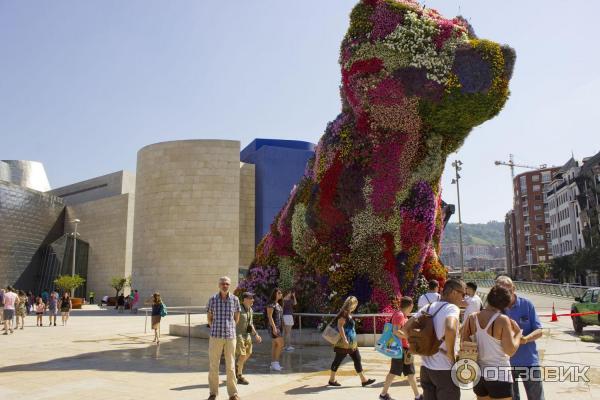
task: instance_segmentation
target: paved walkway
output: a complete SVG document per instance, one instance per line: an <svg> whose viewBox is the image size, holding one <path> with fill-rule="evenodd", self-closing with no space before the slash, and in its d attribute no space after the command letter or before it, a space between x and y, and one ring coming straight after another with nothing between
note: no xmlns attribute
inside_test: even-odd
<svg viewBox="0 0 600 400"><path fill-rule="evenodd" d="M117 314L112 310L88 309L74 312L68 326L36 327L34 317L27 317L25 330L6 336L0 336L0 399L13 399L25 400L77 398L96 399L203 399L208 397L207 374L207 340L192 339L188 354L188 339L163 336L160 346L152 345L152 333L144 334L144 315ZM282 364L287 372L283 374L271 374L268 370L270 348L266 345L255 346L256 354L248 364L247 376L252 385L239 387L242 399L261 400L282 398L301 399L333 399L376 399L390 361L369 348L361 348L367 375L378 380L374 387L362 388L353 372L351 361L341 367L339 377L341 388L324 387L333 353L327 347L309 347L282 355ZM591 343L584 343L574 336L568 319L563 318L557 323L544 323L546 329L544 338L539 341L544 365L590 365L590 383L545 383L546 399L600 399L600 345ZM412 393L405 381L400 379L394 384L391 393L395 398L412 398ZM167 323L184 323L184 317L170 314L164 321L163 330L167 332ZM464 391L462 399L476 399L471 391ZM600 333L600 329L586 328L587 333ZM226 389L221 387L220 398L226 399ZM198 316L192 316L192 323L199 323ZM539 299L542 308L547 300Z"/></svg>

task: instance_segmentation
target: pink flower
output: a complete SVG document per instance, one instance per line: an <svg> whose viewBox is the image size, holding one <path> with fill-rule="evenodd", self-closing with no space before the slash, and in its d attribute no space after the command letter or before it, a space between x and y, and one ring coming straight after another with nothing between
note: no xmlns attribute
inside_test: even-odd
<svg viewBox="0 0 600 400"><path fill-rule="evenodd" d="M384 2L380 2L377 6L371 18L374 26L370 37L374 40L382 39L387 36L395 30L397 26L403 22L403 15L390 9Z"/></svg>

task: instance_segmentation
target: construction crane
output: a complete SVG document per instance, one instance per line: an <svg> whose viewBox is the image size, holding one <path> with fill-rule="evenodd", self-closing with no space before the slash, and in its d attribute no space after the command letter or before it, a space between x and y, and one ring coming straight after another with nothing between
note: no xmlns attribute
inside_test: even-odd
<svg viewBox="0 0 600 400"><path fill-rule="evenodd" d="M533 166L517 164L514 161L514 155L510 153L509 157L509 161L508 162L500 161L495 161L495 165L499 166L501 165L505 166L509 166L511 169L511 173L512 181L510 182L514 181L515 176L515 172L514 171L515 167L521 168L534 169L542 169L547 168L547 164L543 164L537 167Z"/></svg>

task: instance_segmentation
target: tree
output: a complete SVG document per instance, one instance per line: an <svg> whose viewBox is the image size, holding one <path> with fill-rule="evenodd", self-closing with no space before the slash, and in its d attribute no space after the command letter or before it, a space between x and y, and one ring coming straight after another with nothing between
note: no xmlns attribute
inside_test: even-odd
<svg viewBox="0 0 600 400"><path fill-rule="evenodd" d="M551 268L552 274L555 278L559 279L561 283L569 282L573 273L575 264L574 259L574 255L568 255L570 256L565 256L553 258L551 264Z"/></svg>
<svg viewBox="0 0 600 400"><path fill-rule="evenodd" d="M64 275L60 276L54 280L55 286L64 292L69 292L73 291L85 283L85 279L77 274L73 276L69 275Z"/></svg>
<svg viewBox="0 0 600 400"><path fill-rule="evenodd" d="M118 297L120 292L125 288L130 286L131 284L131 277L112 277L111 280L111 287L115 289L116 291L116 297Z"/></svg>
<svg viewBox="0 0 600 400"><path fill-rule="evenodd" d="M534 272L539 280L542 281L546 280L551 269L550 265L544 262L539 262L539 263L535 268Z"/></svg>

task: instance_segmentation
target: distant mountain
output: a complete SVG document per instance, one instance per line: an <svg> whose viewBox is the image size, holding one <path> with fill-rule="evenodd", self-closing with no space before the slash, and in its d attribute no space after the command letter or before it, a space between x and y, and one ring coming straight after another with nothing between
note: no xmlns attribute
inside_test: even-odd
<svg viewBox="0 0 600 400"><path fill-rule="evenodd" d="M472 244L477 245L505 246L504 227L504 222L492 221L485 224L467 224L463 223L463 244L466 245ZM459 232L457 223L448 223L445 229L442 242L446 244L459 242Z"/></svg>

